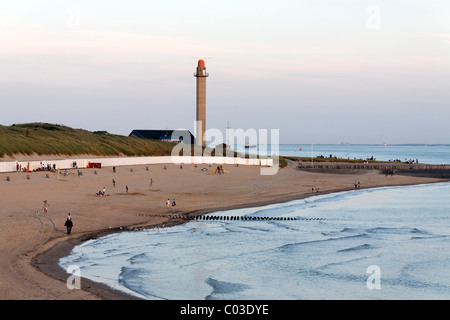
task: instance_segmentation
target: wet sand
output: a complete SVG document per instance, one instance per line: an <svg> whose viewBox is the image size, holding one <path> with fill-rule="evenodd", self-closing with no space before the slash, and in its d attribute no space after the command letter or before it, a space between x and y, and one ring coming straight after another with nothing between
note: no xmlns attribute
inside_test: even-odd
<svg viewBox="0 0 450 320"><path fill-rule="evenodd" d="M45 172L31 172L27 180L27 173L0 173L0 299L21 300L136 299L85 279L81 279L81 289L69 290L65 284L69 275L57 265L59 258L68 254L72 247L88 239L115 232L167 226L177 223L183 223L183 219L170 219L174 215L196 215L220 210L263 205L308 197L313 195L354 189L354 183L359 181L362 188L442 182L449 179L421 176L387 176L376 170L363 170L346 174L309 172L305 170L296 170L295 162L289 162L288 166L272 176L260 175L260 167L224 165L224 169L230 172L221 175L208 173L202 169L213 170L215 166L199 165L160 165L116 167L116 174L108 167L100 169L82 169L83 175L78 178L76 170L70 170L68 175ZM67 235L64 225L66 217L70 211L74 225L71 235ZM166 199L176 199L176 208L166 208ZM48 213L43 212L43 200L48 200ZM95 195L105 187L107 196ZM312 193L312 189L317 187L320 193ZM8 175L11 181L5 180Z"/></svg>

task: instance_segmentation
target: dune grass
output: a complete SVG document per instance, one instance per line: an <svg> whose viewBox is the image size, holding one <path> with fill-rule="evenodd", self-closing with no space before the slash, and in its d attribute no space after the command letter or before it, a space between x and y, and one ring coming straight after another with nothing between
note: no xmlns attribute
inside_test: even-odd
<svg viewBox="0 0 450 320"><path fill-rule="evenodd" d="M66 126L44 123L30 123L26 124L18 124L10 126L0 126L0 157L9 156L16 154L31 155L35 154L40 155L61 155L65 156L82 155L117 156L161 156L170 155L173 147L172 143L104 133L97 134L83 129L74 129Z"/></svg>

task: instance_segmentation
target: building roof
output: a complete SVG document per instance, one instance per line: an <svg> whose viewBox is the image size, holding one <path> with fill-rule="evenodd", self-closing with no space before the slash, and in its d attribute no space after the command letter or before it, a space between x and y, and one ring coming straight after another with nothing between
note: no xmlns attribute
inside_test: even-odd
<svg viewBox="0 0 450 320"><path fill-rule="evenodd" d="M134 129L128 136L134 136L142 138L157 140L162 140L167 139L171 141L172 135L175 130L146 130ZM173 137L177 140L182 140L186 143L189 143L185 140L190 137L190 144L195 144L195 139L189 130L181 129L177 129L176 131L182 133L177 137Z"/></svg>

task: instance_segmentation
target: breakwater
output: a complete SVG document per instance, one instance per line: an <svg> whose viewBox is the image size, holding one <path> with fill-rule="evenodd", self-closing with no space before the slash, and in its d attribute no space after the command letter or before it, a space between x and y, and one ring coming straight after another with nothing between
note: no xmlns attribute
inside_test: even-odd
<svg viewBox="0 0 450 320"><path fill-rule="evenodd" d="M450 165L443 165L421 164L394 163L304 163L298 165L296 169L344 169L367 170L450 170Z"/></svg>

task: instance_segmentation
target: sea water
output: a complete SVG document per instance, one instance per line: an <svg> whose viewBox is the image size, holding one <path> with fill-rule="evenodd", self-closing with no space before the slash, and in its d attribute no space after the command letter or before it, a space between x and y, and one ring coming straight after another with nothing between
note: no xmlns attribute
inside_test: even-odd
<svg viewBox="0 0 450 320"><path fill-rule="evenodd" d="M235 145L235 151L243 153L267 155L268 156L276 155L285 156L292 156L308 158L314 158L321 156L327 158L331 156L346 159L361 159L363 160L370 159L382 161L395 161L399 160L402 162L415 160L414 161L424 164L450 164L450 145L373 145L335 144L280 144L272 145L250 145L248 149L243 145Z"/></svg>
<svg viewBox="0 0 450 320"><path fill-rule="evenodd" d="M201 220L165 228L115 234L88 241L74 248L70 255L61 259L60 264L64 269L73 264L78 266L82 276L144 299L309 299L450 299L450 182L425 185L368 189L314 196L306 199L261 207L211 213L211 216L292 218L297 220Z"/></svg>

